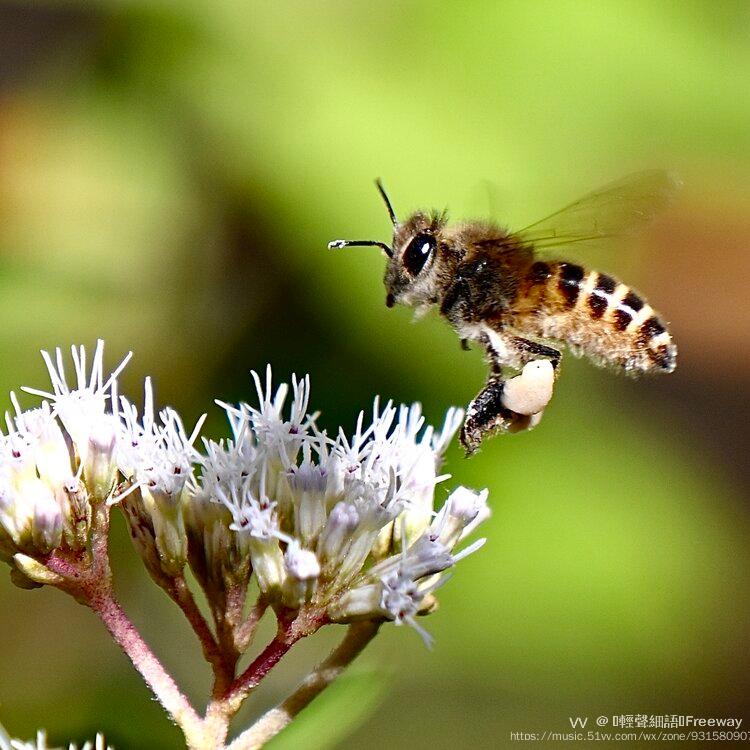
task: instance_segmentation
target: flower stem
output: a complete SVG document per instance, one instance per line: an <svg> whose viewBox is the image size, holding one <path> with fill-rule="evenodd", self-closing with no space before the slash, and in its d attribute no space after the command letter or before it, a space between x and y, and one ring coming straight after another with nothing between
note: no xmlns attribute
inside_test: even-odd
<svg viewBox="0 0 750 750"><path fill-rule="evenodd" d="M243 653L251 644L255 631L269 604L261 596L250 610L244 622L242 622L237 631L237 640L239 649Z"/></svg>
<svg viewBox="0 0 750 750"><path fill-rule="evenodd" d="M188 700L181 692L172 678L161 664L115 599L110 591L100 591L90 597L88 604L100 618L116 642L125 653L152 691L157 699L183 732L189 747L196 748L204 747L202 722Z"/></svg>
<svg viewBox="0 0 750 750"><path fill-rule="evenodd" d="M223 700L232 714L236 712L241 704L248 695L291 648L302 635L288 635L284 629L280 628L276 636L236 680L229 689Z"/></svg>
<svg viewBox="0 0 750 750"><path fill-rule="evenodd" d="M247 593L247 586L240 584L228 585L220 604L214 603L212 607L212 612L219 648L231 663L232 680L235 674L236 664L244 650L239 645L238 635Z"/></svg>
<svg viewBox="0 0 750 750"><path fill-rule="evenodd" d="M168 594L181 609L201 644L203 654L205 659L212 667L217 684L226 689L234 677L236 658L232 664L219 647L184 578L180 576L173 579L169 582Z"/></svg>
<svg viewBox="0 0 750 750"><path fill-rule="evenodd" d="M309 674L292 694L279 705L266 713L251 727L240 735L229 745L228 750L258 750L292 721L296 715L308 705L335 680L362 651L376 635L380 626L379 622L367 621L350 625L345 637L339 646L319 665Z"/></svg>

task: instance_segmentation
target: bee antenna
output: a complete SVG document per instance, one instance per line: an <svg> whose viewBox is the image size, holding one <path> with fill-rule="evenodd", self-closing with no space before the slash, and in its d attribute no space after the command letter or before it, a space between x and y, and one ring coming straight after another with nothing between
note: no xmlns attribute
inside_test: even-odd
<svg viewBox="0 0 750 750"><path fill-rule="evenodd" d="M380 178L377 178L375 181L376 186L386 206L391 220L394 227L398 222L394 211L389 198L387 194Z"/></svg>
<svg viewBox="0 0 750 750"><path fill-rule="evenodd" d="M328 243L328 249L337 249L355 246L372 246L379 247L384 250L388 257L393 257L393 250L385 243L373 240L335 240Z"/></svg>

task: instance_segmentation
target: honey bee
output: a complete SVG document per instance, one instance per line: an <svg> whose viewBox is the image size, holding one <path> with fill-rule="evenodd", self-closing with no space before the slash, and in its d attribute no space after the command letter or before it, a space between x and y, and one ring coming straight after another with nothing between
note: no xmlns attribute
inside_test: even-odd
<svg viewBox="0 0 750 750"><path fill-rule="evenodd" d="M388 257L384 280L388 308L398 303L422 310L436 305L460 337L464 349L473 340L484 346L490 367L488 382L468 407L460 439L468 455L476 451L484 438L498 432L511 432L534 427L552 393L552 383L559 373L561 353L557 346L563 344L576 356L585 356L598 366L609 366L631 376L674 371L677 351L666 323L641 295L614 277L565 260L539 258L538 250L558 250L624 235L648 221L670 201L679 185L673 175L662 171L646 171L611 183L520 231L511 232L489 221L471 221L449 224L446 212L417 211L400 222L380 181L375 181L394 228L391 245L375 240L335 240L328 247L378 246ZM549 371L549 383L541 398L530 398L528 408L516 397L520 386L535 388Z"/></svg>

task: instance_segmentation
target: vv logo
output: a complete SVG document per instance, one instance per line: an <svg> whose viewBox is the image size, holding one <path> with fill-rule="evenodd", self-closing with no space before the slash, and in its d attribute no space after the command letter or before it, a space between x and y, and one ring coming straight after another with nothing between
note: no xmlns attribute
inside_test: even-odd
<svg viewBox="0 0 750 750"><path fill-rule="evenodd" d="M568 717L572 728L577 728L575 727L584 728L587 726L588 717Z"/></svg>

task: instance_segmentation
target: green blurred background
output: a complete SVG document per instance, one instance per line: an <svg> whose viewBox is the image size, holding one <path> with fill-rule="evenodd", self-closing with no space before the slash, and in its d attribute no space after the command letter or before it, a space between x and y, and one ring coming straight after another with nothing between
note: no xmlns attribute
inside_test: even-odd
<svg viewBox="0 0 750 750"><path fill-rule="evenodd" d="M568 715L655 713L750 716L750 532L748 435L750 168L750 7L747 2L242 2L100 1L0 3L0 390L46 383L38 348L106 338L110 365L131 347L136 353L122 384L135 397L145 374L155 375L158 398L192 419L208 409L207 435L227 432L213 399L251 399L250 369L272 362L278 378L309 371L323 426L350 425L375 394L422 403L431 420L474 396L486 373L479 352L461 353L455 335L435 316L412 325L409 310L384 308L383 259L370 251L327 252L325 243L340 236L389 238L389 223L371 180L383 176L397 211L448 205L454 217L489 214L520 227L600 185L635 170L664 166L679 171L686 186L675 207L637 240L620 249L577 255L641 288L672 323L681 358L675 376L633 383L567 358L557 393L538 431L495 440L469 462L454 447L447 463L457 482L489 488L493 511L486 548L461 564L427 625L438 641L430 654L411 630L388 627L352 673L308 712L276 748L490 748L510 746L510 731L569 730ZM90 613L52 590L22 592L0 575L0 718L15 736L46 726L53 740L82 739L101 729L117 748L180 748L180 738ZM140 568L118 517L113 541L119 590L133 618L196 700L202 700L209 680L188 628ZM281 697L340 634L334 630L301 645L242 713L244 723Z"/></svg>

